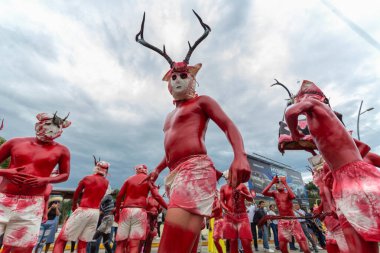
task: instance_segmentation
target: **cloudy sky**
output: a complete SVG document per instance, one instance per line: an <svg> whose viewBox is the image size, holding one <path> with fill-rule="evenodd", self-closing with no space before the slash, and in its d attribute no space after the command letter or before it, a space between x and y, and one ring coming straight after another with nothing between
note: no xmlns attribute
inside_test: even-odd
<svg viewBox="0 0 380 253"><path fill-rule="evenodd" d="M124 180L133 173L133 166L144 162L152 170L163 157L163 125L165 117L174 107L166 84L161 81L169 66L163 57L135 42L134 38L140 27L143 12L146 11L145 40L159 47L165 44L168 53L173 60L182 61L187 52L187 41L193 42L204 32L191 10L195 9L212 30L211 34L193 53L190 64L203 63L203 67L198 74L198 92L215 98L239 128L244 139L247 154L254 152L290 165L296 170L305 171L307 154L298 151L288 152L283 156L277 151L278 122L282 117L286 94L280 87L270 88L274 78L286 84L296 94L302 79L314 81L330 99L333 108L343 114L346 126L356 132L356 122L360 101L364 100L363 108L376 107L373 111L363 114L360 119L361 139L372 147L375 152L380 152L379 132L380 108L380 27L379 19L380 5L377 1L330 0L288 1L277 0L255 1L250 0L186 1L48 1L0 1L0 118L5 118L5 127L0 134L5 138L34 135L35 115L40 112L57 112L63 116L70 112L71 125L58 140L69 147L72 155L72 166L70 179L60 187L75 187L78 181L92 170L94 154L111 163L110 178L112 188L119 188ZM233 156L231 148L225 135L211 122L206 138L209 153L220 171L228 168Z"/></svg>

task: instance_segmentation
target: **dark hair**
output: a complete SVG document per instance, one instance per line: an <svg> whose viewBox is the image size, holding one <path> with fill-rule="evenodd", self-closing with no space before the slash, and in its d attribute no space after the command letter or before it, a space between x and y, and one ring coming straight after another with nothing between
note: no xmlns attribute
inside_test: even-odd
<svg viewBox="0 0 380 253"><path fill-rule="evenodd" d="M270 203L269 208L274 207L275 207L275 204L271 204Z"/></svg>
<svg viewBox="0 0 380 253"><path fill-rule="evenodd" d="M266 201L261 200L260 202L259 200L259 205L260 205Z"/></svg>

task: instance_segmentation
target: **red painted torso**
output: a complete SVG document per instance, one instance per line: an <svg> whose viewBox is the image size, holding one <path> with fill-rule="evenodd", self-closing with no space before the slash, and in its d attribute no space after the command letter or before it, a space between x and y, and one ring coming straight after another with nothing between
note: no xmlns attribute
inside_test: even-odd
<svg viewBox="0 0 380 253"><path fill-rule="evenodd" d="M344 126L336 116L332 109L327 105L313 98L309 98L294 105L289 108L287 112L292 110L292 107L295 108L302 106L302 103L311 103L312 106L303 112L306 116L309 129L315 143L318 149L332 170L338 169L346 164L355 161L362 160L361 156L352 138Z"/></svg>
<svg viewBox="0 0 380 253"><path fill-rule="evenodd" d="M289 193L285 191L274 191L273 194L278 210L280 216L295 216L293 212L293 206L292 201L289 197Z"/></svg>
<svg viewBox="0 0 380 253"><path fill-rule="evenodd" d="M200 107L200 100L205 100L206 97L200 96L189 100L178 102L175 110L168 114L164 127L165 138L164 143L168 167L171 168L179 160L192 155L203 154L207 153L206 147L204 141L209 117L205 111Z"/></svg>
<svg viewBox="0 0 380 253"><path fill-rule="evenodd" d="M233 187L227 184L222 186L220 191L221 195L221 199L228 208L230 210L235 214L242 213L246 213L245 198L237 190L232 188ZM245 185L241 184L237 187L242 187L242 185L245 187Z"/></svg>
<svg viewBox="0 0 380 253"><path fill-rule="evenodd" d="M157 216L159 212L160 206L158 202L152 197L150 197L152 196L148 197L147 202L147 212L153 216Z"/></svg>
<svg viewBox="0 0 380 253"><path fill-rule="evenodd" d="M100 207L100 203L104 196L108 188L109 183L107 179L103 176L98 174L95 174L84 177L81 181L81 183L83 183L84 188L82 192L82 196L81 201L79 206L82 207L94 208L98 208Z"/></svg>
<svg viewBox="0 0 380 253"><path fill-rule="evenodd" d="M10 156L12 158L8 169L26 166L21 172L23 173L40 177L49 177L55 166L64 159L69 159L69 152L66 147L56 142L48 143L39 142L35 137L27 137L23 138L14 138L2 145L10 145L5 149L0 148L0 161ZM16 184L4 178L0 184L0 192L18 195L43 195L46 189L46 185L38 187L29 187L28 185Z"/></svg>
<svg viewBox="0 0 380 253"><path fill-rule="evenodd" d="M150 189L147 181L146 181L141 184L142 181L146 178L146 174L140 173L139 173L127 179L124 184L126 191L125 198L123 202L123 206L126 207L135 207L146 208L147 204L147 199Z"/></svg>

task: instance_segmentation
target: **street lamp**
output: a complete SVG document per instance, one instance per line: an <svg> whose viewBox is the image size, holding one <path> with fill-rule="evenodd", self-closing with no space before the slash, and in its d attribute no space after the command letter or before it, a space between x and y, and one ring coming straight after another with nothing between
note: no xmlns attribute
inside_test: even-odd
<svg viewBox="0 0 380 253"><path fill-rule="evenodd" d="M360 140L359 126L360 116L361 115L365 113L366 112L370 111L374 109L374 107L369 108L362 112L361 111L362 106L363 102L363 99L360 104L358 115L357 120L357 130L358 140Z"/></svg>

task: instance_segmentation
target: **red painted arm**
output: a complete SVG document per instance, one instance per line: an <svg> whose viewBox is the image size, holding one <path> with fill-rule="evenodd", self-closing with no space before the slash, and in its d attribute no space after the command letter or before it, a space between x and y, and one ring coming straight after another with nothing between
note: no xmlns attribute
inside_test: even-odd
<svg viewBox="0 0 380 253"><path fill-rule="evenodd" d="M167 166L166 158L164 155L164 158L162 160L153 171L154 172L152 172L146 177L149 179L153 182L155 182L158 177L158 176Z"/></svg>
<svg viewBox="0 0 380 253"><path fill-rule="evenodd" d="M78 201L79 197L83 190L85 186L84 187L84 182L85 178L83 179L79 182L78 187L77 187L75 192L74 193L72 203L72 211L75 211L78 205Z"/></svg>
<svg viewBox="0 0 380 253"><path fill-rule="evenodd" d="M164 199L162 198L157 189L150 181L149 183L150 191L151 191L153 198L157 200L160 205L166 209L168 208L166 203Z"/></svg>
<svg viewBox="0 0 380 253"><path fill-rule="evenodd" d="M370 152L364 157L364 161L373 165L377 167L380 167L380 156L372 152Z"/></svg>
<svg viewBox="0 0 380 253"><path fill-rule="evenodd" d="M54 177L48 177L48 183L58 183L66 181L69 177L70 171L70 154L69 150L65 147L63 148L63 152L59 162L59 175Z"/></svg>
<svg viewBox="0 0 380 253"><path fill-rule="evenodd" d="M219 127L225 134L231 145L234 153L234 159L230 167L231 186L235 187L241 183L247 182L250 179L251 171L244 148L243 140L241 135L238 129L229 117L225 113L216 101L211 98L207 96L201 96L200 99L200 105L202 108L208 115Z"/></svg>
<svg viewBox="0 0 380 253"><path fill-rule="evenodd" d="M354 138L353 139L360 153L363 158L368 154L371 149L368 145L362 142L361 141Z"/></svg>
<svg viewBox="0 0 380 253"><path fill-rule="evenodd" d="M115 213L117 213L118 214L120 210L121 204L127 192L126 190L128 185L128 180L126 180L123 185L118 194L116 198L115 209Z"/></svg>
<svg viewBox="0 0 380 253"><path fill-rule="evenodd" d="M224 193L224 187L223 185L220 191L220 203L222 207L226 212L231 213L232 213L232 212L229 207L225 204L226 201Z"/></svg>
<svg viewBox="0 0 380 253"><path fill-rule="evenodd" d="M289 195L288 196L290 200L291 198L291 200L296 198L296 196L288 185L286 181L287 180L284 180L282 181L284 185L287 190Z"/></svg>
<svg viewBox="0 0 380 253"><path fill-rule="evenodd" d="M263 195L265 196L274 197L274 192L272 191L270 191L270 189L273 185L274 184L278 181L278 177L277 176L273 178L270 184L266 186L266 187L262 192Z"/></svg>
<svg viewBox="0 0 380 253"><path fill-rule="evenodd" d="M309 110L314 106L314 101L310 100L303 101L295 104L287 108L285 115L286 122L291 133L291 136L294 141L298 141L300 139L305 136L298 130L298 117L299 115L304 113Z"/></svg>

